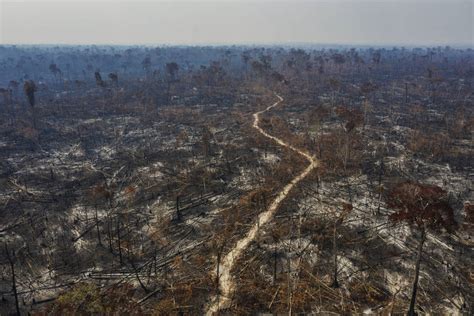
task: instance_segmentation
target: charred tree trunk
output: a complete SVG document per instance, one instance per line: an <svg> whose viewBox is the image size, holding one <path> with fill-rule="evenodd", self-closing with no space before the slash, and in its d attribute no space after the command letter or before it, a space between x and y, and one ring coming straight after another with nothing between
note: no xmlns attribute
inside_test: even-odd
<svg viewBox="0 0 474 316"><path fill-rule="evenodd" d="M176 198L176 212L177 220L180 221L181 221L182 218L180 208L179 201L180 197L178 195Z"/></svg>
<svg viewBox="0 0 474 316"><path fill-rule="evenodd" d="M168 106L171 102L171 97L170 93L171 87L171 81L168 81L167 84L167 93L166 91L167 96Z"/></svg>
<svg viewBox="0 0 474 316"><path fill-rule="evenodd" d="M383 156L380 157L380 162L378 178L378 201L377 214L380 214L381 203L382 193L382 177L384 174L384 167Z"/></svg>
<svg viewBox="0 0 474 316"><path fill-rule="evenodd" d="M217 291L219 288L220 271L221 254L221 251L219 250L217 254L217 263L216 280L216 285Z"/></svg>
<svg viewBox="0 0 474 316"><path fill-rule="evenodd" d="M14 250L11 255L7 244L5 244L5 250L8 261L10 265L12 277L12 289L15 301L16 315L19 316L21 315L19 306L19 302L17 289L16 284L16 276L14 262L14 258L15 254Z"/></svg>
<svg viewBox="0 0 474 316"><path fill-rule="evenodd" d="M129 256L129 261L131 265L137 280L142 289L146 292L144 293L149 293L149 290L142 281L139 274L139 270L136 266L133 258L133 254Z"/></svg>
<svg viewBox="0 0 474 316"><path fill-rule="evenodd" d="M277 272L277 256L276 245L274 246L273 257L273 284L276 284Z"/></svg>
<svg viewBox="0 0 474 316"><path fill-rule="evenodd" d="M339 287L339 284L337 279L338 275L337 253L336 233L337 233L336 227L336 223L334 223L333 236L333 245L334 263L334 270L332 287L337 288Z"/></svg>
<svg viewBox="0 0 474 316"><path fill-rule="evenodd" d="M408 101L408 83L405 83L405 102L407 105Z"/></svg>
<svg viewBox="0 0 474 316"><path fill-rule="evenodd" d="M121 245L121 241L120 224L120 220L118 217L117 222L117 239L119 255L120 263L122 266L123 262L123 258Z"/></svg>
<svg viewBox="0 0 474 316"><path fill-rule="evenodd" d="M99 245L102 245L100 230L99 224L98 215L97 205L95 205L95 218L96 224L97 236Z"/></svg>
<svg viewBox="0 0 474 316"><path fill-rule="evenodd" d="M419 242L418 252L415 270L415 276L413 284L412 291L411 299L409 309L407 315L410 316L414 316L418 314L415 311L416 300L418 284L419 276L420 262L421 264L423 245L424 243L426 238L426 234L425 229L422 229L421 233L420 244Z"/></svg>
<svg viewBox="0 0 474 316"><path fill-rule="evenodd" d="M113 254L112 237L112 225L111 220L108 214L107 216L107 233L109 249L112 254Z"/></svg>

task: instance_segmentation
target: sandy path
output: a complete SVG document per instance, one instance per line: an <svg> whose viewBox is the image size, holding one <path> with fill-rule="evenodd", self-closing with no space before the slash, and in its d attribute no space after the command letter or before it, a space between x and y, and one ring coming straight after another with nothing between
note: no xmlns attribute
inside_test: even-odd
<svg viewBox="0 0 474 316"><path fill-rule="evenodd" d="M309 174L312 170L318 166L318 161L313 157L306 153L267 133L259 126L260 118L260 114L270 110L282 102L283 98L277 95L279 100L264 110L253 114L254 119L253 126L256 130L266 137L273 140L280 145L290 149L305 157L310 164L297 176L280 191L270 205L267 211L260 213L257 220L245 236L237 242L235 246L221 261L219 269L219 286L221 294L212 298L205 314L210 316L218 312L220 308L228 306L231 300L230 298L234 289L235 284L231 275L231 271L236 260L247 247L257 236L259 226L264 225L271 220L278 207L295 185Z"/></svg>

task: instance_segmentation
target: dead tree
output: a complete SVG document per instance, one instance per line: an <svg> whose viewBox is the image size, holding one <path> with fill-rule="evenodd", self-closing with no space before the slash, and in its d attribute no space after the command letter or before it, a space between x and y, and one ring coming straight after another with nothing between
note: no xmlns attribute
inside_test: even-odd
<svg viewBox="0 0 474 316"><path fill-rule="evenodd" d="M15 252L13 249L10 254L10 249L9 251L8 246L5 242L5 253L10 266L12 278L12 290L14 297L15 301L16 315L19 316L21 315L20 312L18 295L16 283L15 262Z"/></svg>
<svg viewBox="0 0 474 316"><path fill-rule="evenodd" d="M171 97L170 93L171 89L171 84L176 81L176 77L179 69L179 65L176 62L166 63L167 84L167 96L168 104L171 100Z"/></svg>
<svg viewBox="0 0 474 316"><path fill-rule="evenodd" d="M123 256L122 251L121 232L121 224L120 215L118 215L117 218L116 232L117 236L117 245L118 247L120 264L123 265Z"/></svg>
<svg viewBox="0 0 474 316"><path fill-rule="evenodd" d="M334 265L333 270L333 281L331 285L332 287L337 288L339 287L338 276L338 260L337 252L338 254L337 247L337 228L341 225L345 218L348 214L353 208L352 204L344 203L342 206L342 211L335 222L334 221L333 232L333 257L334 255L333 261Z"/></svg>
<svg viewBox="0 0 474 316"><path fill-rule="evenodd" d="M34 111L35 99L35 93L37 90L37 88L33 80L26 80L24 84L24 92L28 100L30 106L33 112L32 111L33 117L33 125L36 129L36 116Z"/></svg>
<svg viewBox="0 0 474 316"><path fill-rule="evenodd" d="M104 88L106 85L104 81L103 81L99 71L96 71L94 74L97 86Z"/></svg>
<svg viewBox="0 0 474 316"><path fill-rule="evenodd" d="M109 73L108 76L109 78L116 87L118 84L118 75L115 73Z"/></svg>
<svg viewBox="0 0 474 316"><path fill-rule="evenodd" d="M387 205L396 211L389 216L390 220L396 222L405 222L413 226L419 233L419 242L415 267L415 276L413 281L411 298L409 308L407 315L412 316L416 315L415 308L418 285L420 265L422 258L423 245L426 239L426 234L428 229L439 230L443 228L449 232L454 231L456 224L453 211L447 200L447 194L442 188L435 186L406 181L395 186L389 193L387 199Z"/></svg>
<svg viewBox="0 0 474 316"><path fill-rule="evenodd" d="M176 216L178 221L181 221L182 217L181 211L180 208L180 197L178 194L176 197Z"/></svg>

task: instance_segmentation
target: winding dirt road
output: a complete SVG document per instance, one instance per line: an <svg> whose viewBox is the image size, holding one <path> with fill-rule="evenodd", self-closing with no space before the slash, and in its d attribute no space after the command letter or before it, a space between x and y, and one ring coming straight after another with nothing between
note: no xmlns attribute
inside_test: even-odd
<svg viewBox="0 0 474 316"><path fill-rule="evenodd" d="M260 115L270 110L280 104L283 100L282 96L276 95L279 100L264 110L257 112L253 114L254 119L253 126L258 132L282 146L286 147L305 157L308 161L309 165L280 191L272 202L267 211L260 213L257 220L245 236L239 240L232 250L222 259L219 268L219 283L220 295L213 296L205 314L210 316L218 312L219 309L227 307L231 303L231 298L235 285L234 280L231 275L231 271L236 261L241 254L247 247L257 236L259 226L263 226L270 221L280 204L286 197L294 186L309 174L312 170L318 166L318 161L313 157L307 153L296 148L282 140L267 133L259 126L260 119Z"/></svg>

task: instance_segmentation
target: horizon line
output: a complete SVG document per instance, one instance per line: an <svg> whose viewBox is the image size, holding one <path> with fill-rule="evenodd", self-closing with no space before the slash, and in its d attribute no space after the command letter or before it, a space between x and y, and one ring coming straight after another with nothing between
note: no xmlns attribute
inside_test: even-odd
<svg viewBox="0 0 474 316"><path fill-rule="evenodd" d="M448 46L452 48L474 48L474 42L468 43L452 43L448 42L438 43L381 43L344 42L336 43L312 42L298 42L289 41L287 42L241 42L237 43L225 42L218 42L174 43L169 42L155 43L100 43L96 42L86 43L67 43L63 42L37 43L16 43L12 42L8 43L0 43L0 46L93 46L128 47L132 46L151 47L224 47L240 46L243 47L247 46L258 47L272 46L276 47L281 46L325 46L329 47L334 46L348 46L365 47L392 47L419 48L446 47Z"/></svg>

